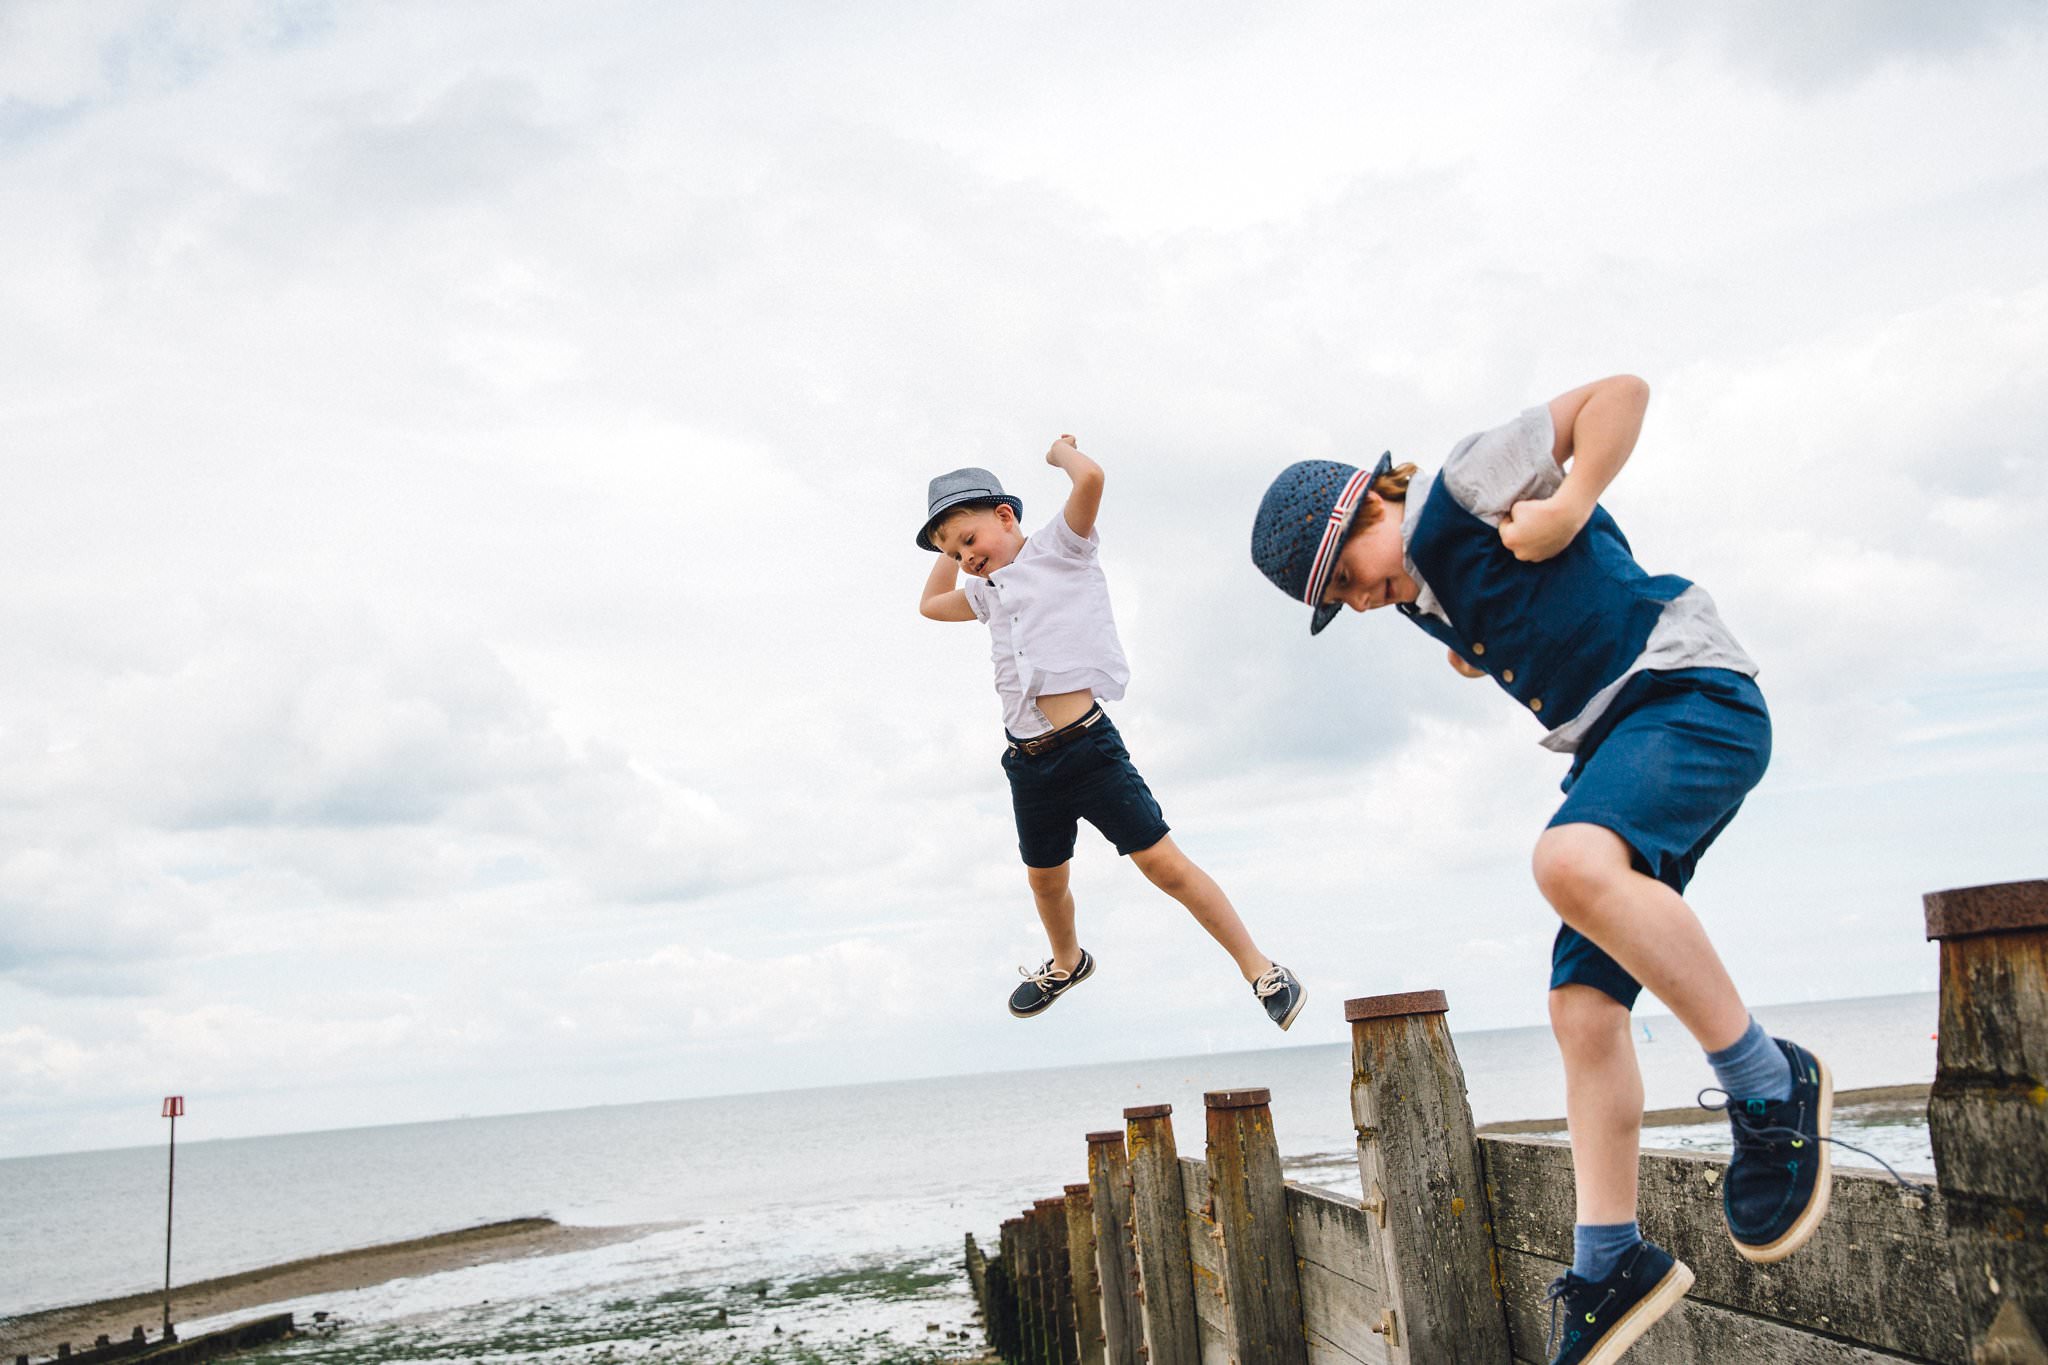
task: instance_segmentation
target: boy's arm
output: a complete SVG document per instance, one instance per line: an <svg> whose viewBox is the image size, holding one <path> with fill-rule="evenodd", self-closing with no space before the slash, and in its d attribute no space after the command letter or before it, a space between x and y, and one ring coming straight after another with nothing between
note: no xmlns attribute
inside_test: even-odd
<svg viewBox="0 0 2048 1365"><path fill-rule="evenodd" d="M1618 375L1577 388L1553 399L1549 405L1554 431L1553 458L1561 469L1570 461L1563 483L1552 497L1516 503L1500 525L1503 543L1522 561L1545 561L1564 549L1589 519L1599 499L1632 453L1640 432L1649 397L1649 385L1633 375Z"/></svg>
<svg viewBox="0 0 2048 1365"><path fill-rule="evenodd" d="M1070 529L1083 540L1090 535L1097 515L1105 483L1105 475L1100 465L1079 451L1072 435L1064 434L1051 447L1046 457L1047 463L1063 470L1072 479L1073 487L1065 506L1063 515Z"/></svg>
<svg viewBox="0 0 2048 1365"><path fill-rule="evenodd" d="M958 563L946 555L940 554L924 588L920 606L920 614L929 619L941 621L973 621L976 617L964 590L957 587Z"/></svg>

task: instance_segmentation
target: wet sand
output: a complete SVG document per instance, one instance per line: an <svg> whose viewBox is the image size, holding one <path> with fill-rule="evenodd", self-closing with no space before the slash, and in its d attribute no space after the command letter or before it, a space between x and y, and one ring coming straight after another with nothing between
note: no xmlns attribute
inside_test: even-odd
<svg viewBox="0 0 2048 1365"><path fill-rule="evenodd" d="M341 1293L402 1278L421 1276L495 1261L560 1254L637 1238L653 1230L650 1226L566 1227L544 1217L508 1221L303 1259L172 1288L173 1322L193 1321L315 1295ZM0 1318L0 1359L25 1353L35 1358L54 1356L59 1342L70 1342L74 1351L89 1348L100 1333L124 1341L139 1323L155 1341L162 1323L162 1295L160 1291Z"/></svg>

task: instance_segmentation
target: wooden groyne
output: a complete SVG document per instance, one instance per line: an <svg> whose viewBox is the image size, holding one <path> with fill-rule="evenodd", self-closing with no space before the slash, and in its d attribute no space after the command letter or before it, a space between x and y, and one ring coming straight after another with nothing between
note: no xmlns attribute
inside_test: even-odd
<svg viewBox="0 0 2048 1365"><path fill-rule="evenodd" d="M1534 1365L1548 1359L1547 1284L1570 1263L1574 1215L1570 1148L1557 1140L1476 1133L1441 991L1347 1001L1360 1187L1356 1199L1284 1181L1267 1091L1251 1089L1206 1094L1203 1158L1179 1157L1169 1105L1125 1109L1123 1128L1086 1134L1086 1180L1004 1222L992 1258L968 1236L968 1268L996 1355L1014 1365ZM1776 1266L1750 1265L1730 1247L1719 1204L1725 1157L1646 1151L1640 1164L1643 1231L1694 1268L1693 1294L1636 1345L1628 1359L1647 1365L1767 1361L1793 1365L2048 1365L2048 913L2048 882L2032 881L1929 894L1926 934L1941 945L1938 1073L1928 1102L1936 1182L1905 1187L1888 1175L1835 1168L1829 1214L1809 1247Z"/></svg>
<svg viewBox="0 0 2048 1365"><path fill-rule="evenodd" d="M51 1365L93 1365L97 1362L120 1360L129 1365L192 1365L292 1336L295 1330L294 1315L288 1312L251 1320L195 1337L181 1339L171 1334L155 1342L148 1341L143 1328L137 1325L130 1339L116 1343L101 1335L93 1349L74 1353L67 1342L60 1345ZM17 1353L15 1365L30 1365L30 1355Z"/></svg>

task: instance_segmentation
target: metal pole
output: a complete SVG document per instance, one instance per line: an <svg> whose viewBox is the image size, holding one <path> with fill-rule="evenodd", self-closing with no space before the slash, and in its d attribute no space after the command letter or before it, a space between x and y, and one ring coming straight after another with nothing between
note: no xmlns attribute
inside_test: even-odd
<svg viewBox="0 0 2048 1365"><path fill-rule="evenodd" d="M167 1183L165 1282L163 1306L163 1340L172 1341L170 1306L172 1231L172 1210L174 1198L175 1163L175 1133L176 1115L174 1111L170 1117L169 1165Z"/></svg>

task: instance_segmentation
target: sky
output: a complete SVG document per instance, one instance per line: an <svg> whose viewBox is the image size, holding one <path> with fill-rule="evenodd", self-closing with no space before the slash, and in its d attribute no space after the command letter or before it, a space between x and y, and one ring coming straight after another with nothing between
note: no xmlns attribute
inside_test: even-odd
<svg viewBox="0 0 2048 1365"><path fill-rule="evenodd" d="M204 1138L1340 1040L1345 997L1441 987L1462 1030L1541 1022L1553 919L1527 873L1565 765L1526 714L1397 618L1344 618L1319 638L1249 563L1250 516L1271 475L1296 458L1438 460L1459 439L1600 375L1641 374L1654 395L1638 449L1606 499L1647 568L1698 580L1759 665L1776 726L1773 768L1705 862L1689 896L1755 1004L1932 989L1922 892L2039 876L2048 786L2048 457L2048 106L2038 98L2048 11L2025 2L1679 6L1624 0L1467 5L384 3L0 0L0 1156L160 1141L160 1097L187 1095L184 1137ZM1016 854L984 628L919 618L925 481L963 463L993 467L1042 525L1065 488L1043 451L1064 430L1107 469L1101 550L1134 680L1113 713L1182 845L1231 894L1263 950L1300 973L1310 1005L1284 1040L1189 916L1085 830L1074 885L1096 977L1040 1020L1012 1021L1002 999L1045 949Z"/></svg>

